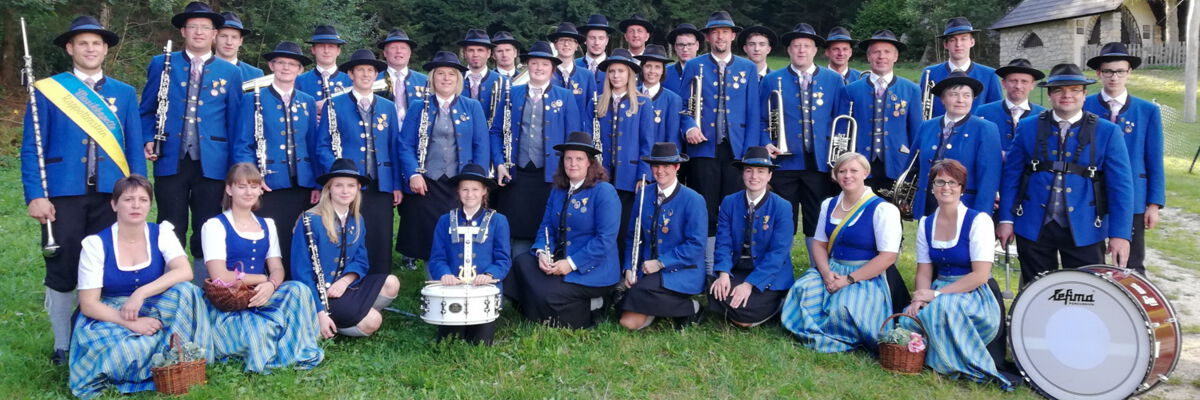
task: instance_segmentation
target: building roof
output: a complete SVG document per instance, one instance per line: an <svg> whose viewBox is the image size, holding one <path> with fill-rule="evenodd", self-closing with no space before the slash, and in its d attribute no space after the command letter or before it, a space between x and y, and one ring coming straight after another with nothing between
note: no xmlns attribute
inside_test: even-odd
<svg viewBox="0 0 1200 400"><path fill-rule="evenodd" d="M996 30L1050 21L1093 15L1112 11L1118 9L1124 1L1121 0L1025 0L989 28Z"/></svg>

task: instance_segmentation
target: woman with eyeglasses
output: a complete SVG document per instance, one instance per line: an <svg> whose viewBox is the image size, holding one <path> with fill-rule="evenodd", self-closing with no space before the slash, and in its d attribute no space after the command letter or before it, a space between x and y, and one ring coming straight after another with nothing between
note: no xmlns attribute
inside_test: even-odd
<svg viewBox="0 0 1200 400"><path fill-rule="evenodd" d="M935 162L945 159L952 159L961 162L970 174L970 178L962 193L962 201L967 207L992 216L999 187L1002 164L1001 144L998 129L993 123L972 114L972 105L975 97L981 92L983 85L977 80L962 73L954 73L933 87L932 92L941 99L946 111L944 115L924 122L916 134L913 156L918 157L918 190L912 203L915 218L932 214L938 203L931 199L930 169Z"/></svg>
<svg viewBox="0 0 1200 400"><path fill-rule="evenodd" d="M940 160L931 167L932 192L937 207L931 215L919 219L916 237L917 270L913 298L905 313L923 322L930 348L925 359L926 365L939 373L981 382L995 381L1007 390L1012 384L998 370L987 346L1001 333L1001 314L997 298L989 287L995 238L991 219L986 213L969 208L961 202L964 187L969 180L967 169L957 160ZM912 319L904 319L900 325L913 330L919 329Z"/></svg>

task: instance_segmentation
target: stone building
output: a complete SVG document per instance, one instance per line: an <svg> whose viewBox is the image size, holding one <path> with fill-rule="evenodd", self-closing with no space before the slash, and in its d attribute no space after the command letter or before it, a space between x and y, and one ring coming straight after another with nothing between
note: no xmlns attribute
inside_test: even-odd
<svg viewBox="0 0 1200 400"><path fill-rule="evenodd" d="M1132 53L1146 52L1147 65L1182 63L1183 39L1187 2L1192 0L1025 0L990 27L1000 34L1000 65L1014 58L1028 58L1036 68L1047 69L1058 63L1071 62L1082 65L1086 58L1096 54L1103 43L1119 41L1129 45ZM1159 54L1163 56L1149 56L1149 53Z"/></svg>

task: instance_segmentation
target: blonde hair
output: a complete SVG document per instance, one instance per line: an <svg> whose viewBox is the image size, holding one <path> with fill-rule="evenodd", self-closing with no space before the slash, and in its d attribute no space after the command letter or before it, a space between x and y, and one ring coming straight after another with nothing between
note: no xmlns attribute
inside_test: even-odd
<svg viewBox="0 0 1200 400"><path fill-rule="evenodd" d="M262 184L264 180L263 176L256 166L248 162L234 164L229 170L225 182L226 188L241 182L245 182L248 184ZM228 210L232 208L232 198L226 191L223 195L221 204L223 210ZM261 205L261 194L259 200L252 206L251 211L257 211Z"/></svg>
<svg viewBox="0 0 1200 400"><path fill-rule="evenodd" d="M339 228L336 224L336 220L337 214L333 202L330 187L336 177L328 180L323 187L321 193L320 198L317 204L308 210L308 211L321 217L323 226L330 241L335 244L339 243L338 232ZM349 206L348 219L353 219L360 228L355 231L355 236L351 241L356 243L362 231L362 224L360 211L361 205L361 190Z"/></svg>
<svg viewBox="0 0 1200 400"><path fill-rule="evenodd" d="M630 112L637 115L638 109L638 97L645 97L637 90L637 76L628 65L618 63L612 65L618 65L627 69L629 78L626 83L625 92L626 98L630 99ZM604 79L604 88L602 94L597 100L597 104L595 105L597 118L601 118L606 114L614 91L608 78Z"/></svg>
<svg viewBox="0 0 1200 400"><path fill-rule="evenodd" d="M837 171L841 169L845 164L854 161L858 161L868 175L871 169L870 163L865 156L856 152L847 152L836 158L834 167L830 171L832 179L836 181L837 179Z"/></svg>
<svg viewBox="0 0 1200 400"><path fill-rule="evenodd" d="M437 95L436 85L434 79L434 75L438 69L447 68L456 72L455 77L456 82L454 86L456 90L451 94L456 96L461 94L464 83L464 73L460 70L453 67L444 66L440 67L437 67L430 71L429 72L429 85L433 96Z"/></svg>

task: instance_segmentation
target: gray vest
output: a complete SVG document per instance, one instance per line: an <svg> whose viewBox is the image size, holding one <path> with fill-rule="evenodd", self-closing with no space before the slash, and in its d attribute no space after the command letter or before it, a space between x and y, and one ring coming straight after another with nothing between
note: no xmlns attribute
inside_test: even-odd
<svg viewBox="0 0 1200 400"><path fill-rule="evenodd" d="M887 94L886 89L883 96L874 96L874 101L872 121L872 130L870 148L869 160L873 161L882 160L884 156L882 152L884 146L881 141L884 137L885 116L886 106L885 101ZM876 89L872 84L872 89Z"/></svg>
<svg viewBox="0 0 1200 400"><path fill-rule="evenodd" d="M198 98L203 78L201 74L201 79L191 80L189 70L189 80L187 88L187 99L185 111L183 139L183 151L194 160L199 160L199 145L197 127L197 116Z"/></svg>
<svg viewBox="0 0 1200 400"><path fill-rule="evenodd" d="M531 163L537 168L542 168L544 164L544 144L543 131L544 113L543 98L530 96L525 104L522 117L521 133L517 161L517 166L523 167Z"/></svg>
<svg viewBox="0 0 1200 400"><path fill-rule="evenodd" d="M427 176L437 179L452 177L457 174L458 159L456 135L453 112L443 112L439 110L430 134L427 152Z"/></svg>
<svg viewBox="0 0 1200 400"><path fill-rule="evenodd" d="M1065 173L1056 173L1051 189L1050 197L1047 207L1045 222L1056 221L1061 226L1065 228L1070 228L1069 221L1067 214L1068 208L1066 201L1066 192ZM1047 140L1059 140L1059 146L1055 160L1061 162L1065 160L1065 141L1062 135L1057 133L1047 138ZM1072 134L1077 134L1078 128L1072 127Z"/></svg>

